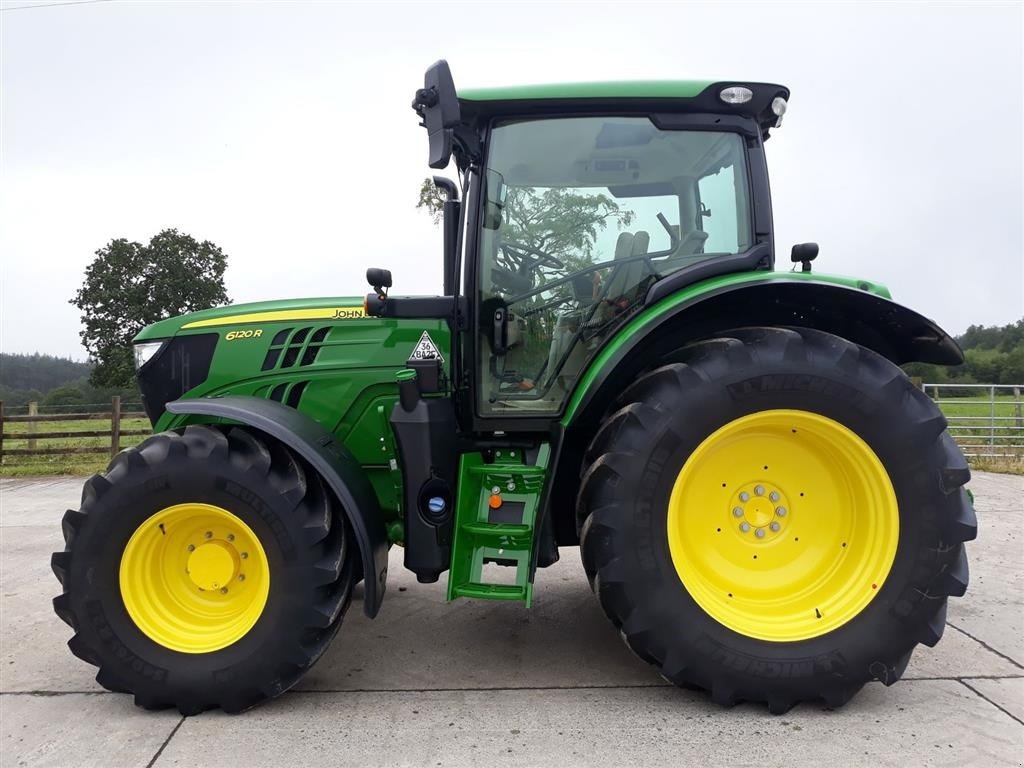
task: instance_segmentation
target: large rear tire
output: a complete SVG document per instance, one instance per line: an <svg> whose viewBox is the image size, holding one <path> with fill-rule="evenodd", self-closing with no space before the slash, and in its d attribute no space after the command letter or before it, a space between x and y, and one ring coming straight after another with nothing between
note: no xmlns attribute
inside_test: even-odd
<svg viewBox="0 0 1024 768"><path fill-rule="evenodd" d="M176 707L185 715L216 707L235 713L280 694L296 683L324 651L337 631L350 601L358 552L350 556L348 523L317 474L306 467L285 447L240 428L189 426L182 432L161 433L116 456L105 474L93 476L84 486L81 509L67 511L63 521L66 551L53 554L52 565L64 591L53 600L56 613L76 631L68 644L74 655L100 668L95 679L108 690L133 693L137 704L150 709Z"/></svg>
<svg viewBox="0 0 1024 768"><path fill-rule="evenodd" d="M626 390L590 445L577 506L583 564L605 611L631 649L679 686L706 688L717 702L762 701L776 714L803 700L822 699L830 706L842 705L870 679L890 685L900 678L917 643L936 644L943 633L948 595L963 595L969 581L964 542L976 537L976 517L964 486L970 472L937 407L885 358L836 336L803 329L752 328L689 346L672 363L646 374Z"/></svg>

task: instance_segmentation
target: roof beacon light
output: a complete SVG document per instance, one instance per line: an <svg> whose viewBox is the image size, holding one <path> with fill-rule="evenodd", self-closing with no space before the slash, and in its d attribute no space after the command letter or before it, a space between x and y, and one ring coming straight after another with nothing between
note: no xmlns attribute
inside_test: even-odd
<svg viewBox="0 0 1024 768"><path fill-rule="evenodd" d="M744 104L750 101L753 97L753 93L751 89L743 86L732 86L723 89L719 94L720 99L725 103L735 105Z"/></svg>
<svg viewBox="0 0 1024 768"><path fill-rule="evenodd" d="M787 109L787 103L786 99L780 96L778 96L773 99L771 106L772 112L777 116L776 127L780 126Z"/></svg>

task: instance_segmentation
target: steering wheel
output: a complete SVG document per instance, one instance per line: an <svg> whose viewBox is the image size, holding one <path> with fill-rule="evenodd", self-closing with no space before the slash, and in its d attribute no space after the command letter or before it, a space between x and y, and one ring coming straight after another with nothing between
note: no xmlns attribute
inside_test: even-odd
<svg viewBox="0 0 1024 768"><path fill-rule="evenodd" d="M529 272L530 268L541 263L556 269L565 269L564 263L555 257L531 245L512 241L504 241L499 246L502 252L510 261L520 275L524 275Z"/></svg>

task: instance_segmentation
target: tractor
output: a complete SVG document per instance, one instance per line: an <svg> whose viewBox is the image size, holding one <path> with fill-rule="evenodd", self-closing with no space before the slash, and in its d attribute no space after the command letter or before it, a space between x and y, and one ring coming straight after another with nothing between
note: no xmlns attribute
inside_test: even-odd
<svg viewBox="0 0 1024 768"><path fill-rule="evenodd" d="M325 653L355 595L370 619L383 608L392 545L421 584L446 579L447 597L532 603L536 572L578 545L585 575L612 627L632 651L675 685L706 690L714 703L758 702L777 715L805 700L839 708L869 681L898 682L919 642L932 647L943 633L949 596L963 596L969 579L964 543L977 535L967 464L937 407L898 366L911 362L961 364L962 350L936 323L899 304L879 282L814 272L817 244L793 245L790 268L777 270L765 143L787 110L788 88L759 82L634 81L456 90L446 62L430 66L412 105L428 135L430 168L455 167L455 179L434 177L434 202L443 229L443 296L394 296L388 269L368 269L368 295L263 302L214 308L155 322L133 339L138 382L155 433L85 483L80 507L62 517L66 548L51 558L61 588L54 610L72 629L71 653L98 668L97 683L150 709L242 711L288 690Z"/></svg>

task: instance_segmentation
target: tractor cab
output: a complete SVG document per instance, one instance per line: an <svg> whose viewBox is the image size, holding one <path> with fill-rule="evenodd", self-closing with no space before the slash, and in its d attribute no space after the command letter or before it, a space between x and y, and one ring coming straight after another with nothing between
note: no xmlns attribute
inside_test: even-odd
<svg viewBox="0 0 1024 768"><path fill-rule="evenodd" d="M460 375L470 396L460 404L464 419L484 430L503 423L512 430L561 413L587 363L624 321L669 292L716 274L772 268L773 260L770 204L762 146L771 128L780 124L789 91L778 85L695 82L602 83L456 91L445 61L431 66L413 104L429 134L431 167L444 168L454 156L466 202L460 207L454 184L445 185L451 202L445 207L445 286L474 332L465 336ZM369 304L380 314L390 312L374 295Z"/></svg>
<svg viewBox="0 0 1024 768"><path fill-rule="evenodd" d="M648 291L657 281L704 260L743 253L753 247L749 184L742 136L731 132L662 130L647 117L603 115L500 122L490 132L478 238L476 284L481 328L478 340L479 412L487 415L559 410L584 365L618 325L643 305Z"/></svg>

